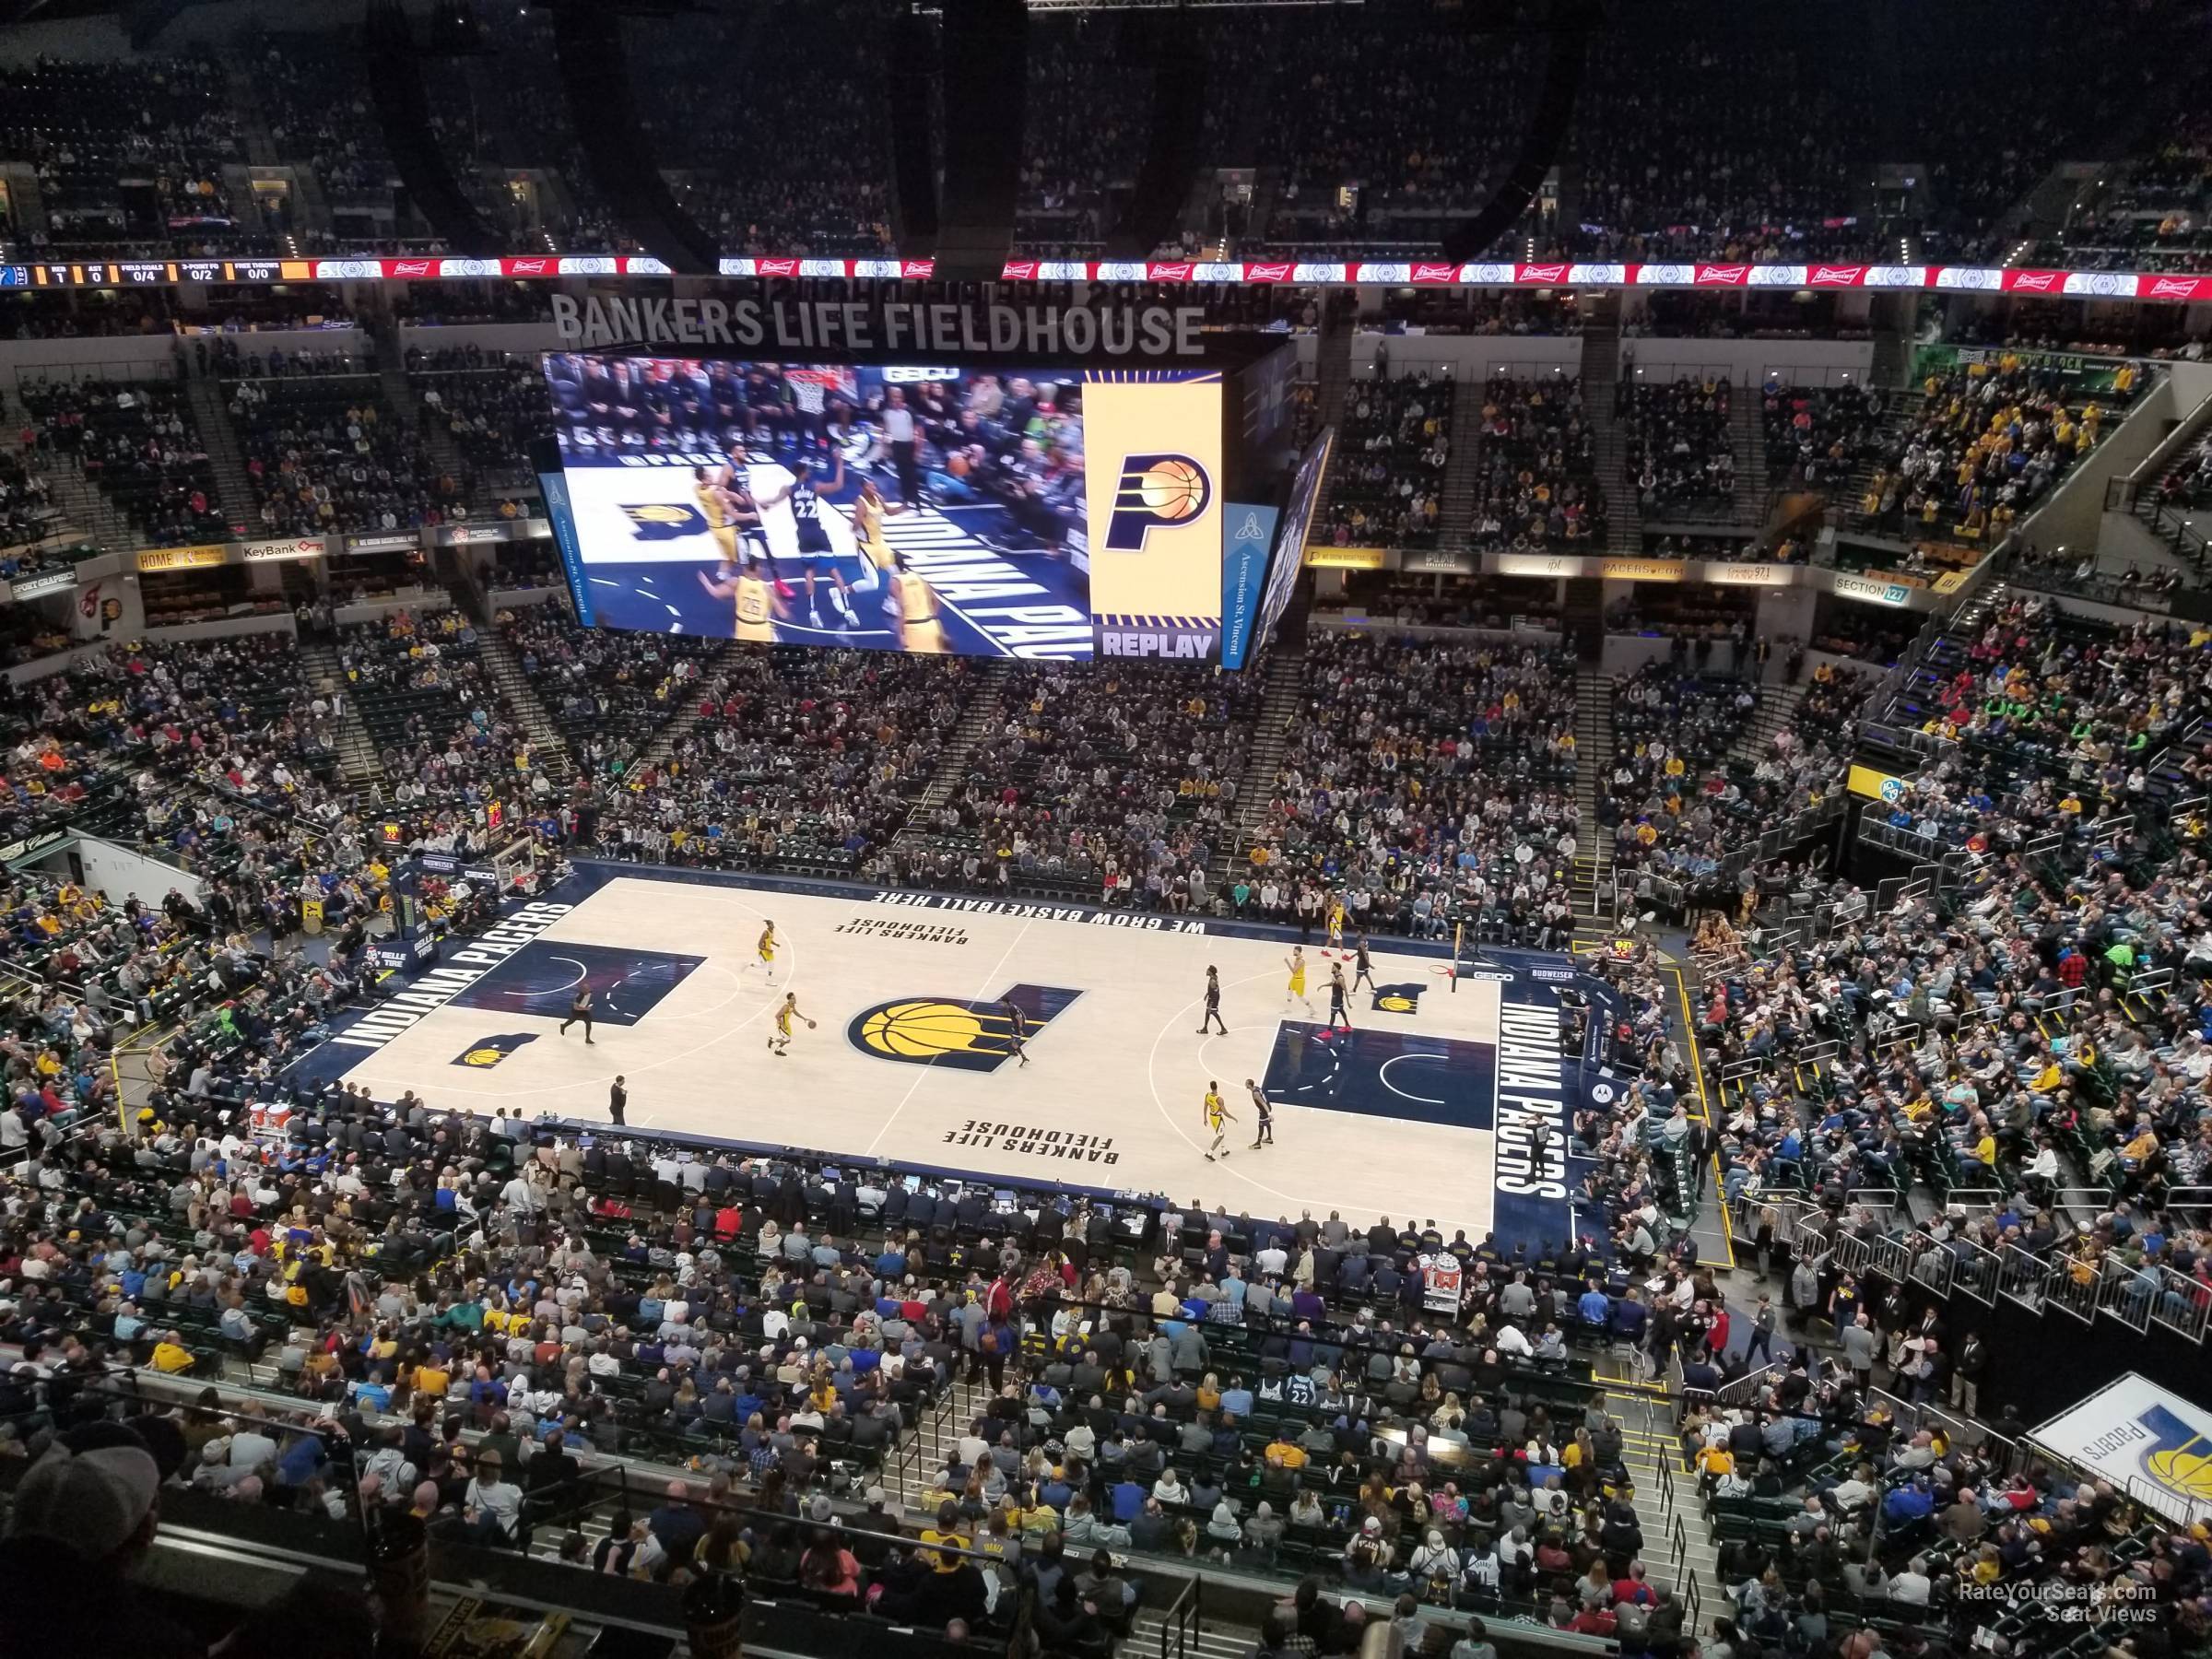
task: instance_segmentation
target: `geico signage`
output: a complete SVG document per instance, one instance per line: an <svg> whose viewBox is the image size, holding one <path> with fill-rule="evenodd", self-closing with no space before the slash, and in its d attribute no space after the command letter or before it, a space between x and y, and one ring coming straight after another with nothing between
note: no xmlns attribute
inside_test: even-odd
<svg viewBox="0 0 2212 1659"><path fill-rule="evenodd" d="M951 382L957 380L960 371L955 368L942 367L891 366L881 369L881 378L887 383L908 383L932 382Z"/></svg>
<svg viewBox="0 0 2212 1659"><path fill-rule="evenodd" d="M323 537L249 541L241 544L242 559L247 562L257 562L303 559L324 557L327 544Z"/></svg>

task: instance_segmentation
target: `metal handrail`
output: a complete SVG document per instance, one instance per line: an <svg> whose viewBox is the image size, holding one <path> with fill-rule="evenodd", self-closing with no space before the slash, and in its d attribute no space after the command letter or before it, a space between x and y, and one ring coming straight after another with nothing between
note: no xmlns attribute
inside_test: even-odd
<svg viewBox="0 0 2212 1659"><path fill-rule="evenodd" d="M1194 1575L1189 1579L1163 1616L1159 1631L1159 1659L1171 1659L1171 1647L1173 1659L1188 1659L1191 1636L1198 1626L1200 1596L1200 1580Z"/></svg>

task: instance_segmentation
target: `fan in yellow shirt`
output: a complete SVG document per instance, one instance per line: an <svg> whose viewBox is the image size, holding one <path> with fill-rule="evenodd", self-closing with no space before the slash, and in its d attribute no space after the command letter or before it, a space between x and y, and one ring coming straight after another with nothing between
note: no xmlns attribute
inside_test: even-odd
<svg viewBox="0 0 2212 1659"><path fill-rule="evenodd" d="M195 1362L194 1355L182 1346L180 1332L171 1330L165 1333L153 1349L150 1361L154 1369L166 1374L176 1374L191 1369Z"/></svg>

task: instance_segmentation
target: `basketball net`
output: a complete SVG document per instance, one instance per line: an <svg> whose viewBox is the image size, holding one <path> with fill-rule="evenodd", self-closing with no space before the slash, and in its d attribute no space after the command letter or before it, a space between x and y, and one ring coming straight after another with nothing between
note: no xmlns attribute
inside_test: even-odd
<svg viewBox="0 0 2212 1659"><path fill-rule="evenodd" d="M834 392L850 396L854 389L849 371L832 369L786 368L783 377L792 388L796 406L804 412L818 415L824 412L829 395Z"/></svg>

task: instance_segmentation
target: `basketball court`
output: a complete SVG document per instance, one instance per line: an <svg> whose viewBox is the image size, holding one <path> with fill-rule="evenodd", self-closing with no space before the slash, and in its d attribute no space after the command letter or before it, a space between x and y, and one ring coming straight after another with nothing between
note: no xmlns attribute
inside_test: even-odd
<svg viewBox="0 0 2212 1659"><path fill-rule="evenodd" d="M384 1004L351 1018L301 1068L365 1085L382 1100L412 1088L434 1105L603 1124L611 1079L627 1077L629 1124L952 1171L1163 1195L1279 1215L1335 1210L1362 1224L1380 1213L1534 1241L1565 1239L1584 1164L1565 1155L1573 1110L1613 1096L1580 1003L1589 996L1600 1033L1608 993L1565 957L1495 951L1452 965L1448 946L1373 941L1373 980L1349 1000L1349 1030L1329 1024L1329 963L1318 941L1307 949L1310 1006L1286 998L1288 930L1196 920L593 863L412 978L387 980ZM1208 1163L1201 1100L1215 1081L1231 1114L1226 1159ZM1255 1151L1247 1078L1262 1079L1275 1106L1275 1145ZM1218 967L1227 1034L1198 1035L1207 965ZM774 1009L789 991L803 1015L785 1058L770 1053ZM594 1043L557 1029L584 983L594 994ZM771 982L754 947L771 918L781 943ZM1013 1053L1008 1002L1027 1016L1027 1065Z"/></svg>

